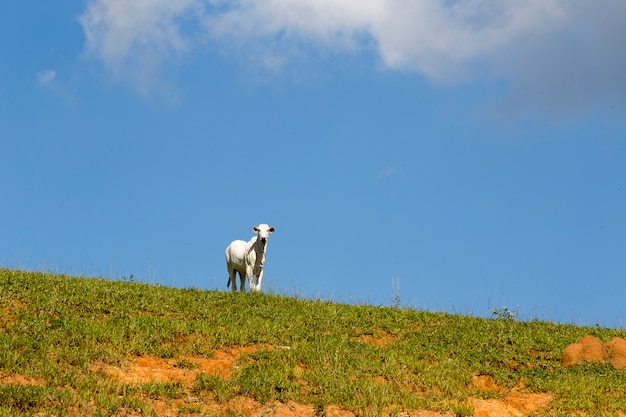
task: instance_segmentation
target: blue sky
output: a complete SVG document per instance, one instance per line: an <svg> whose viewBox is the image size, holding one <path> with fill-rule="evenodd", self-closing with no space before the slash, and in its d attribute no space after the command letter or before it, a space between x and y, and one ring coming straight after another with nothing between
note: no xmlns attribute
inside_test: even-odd
<svg viewBox="0 0 626 417"><path fill-rule="evenodd" d="M482 1L320 0L86 0L58 2L6 2L0 8L0 182L0 266L82 275L132 279L171 286L226 290L225 248L233 239L250 239L252 226L265 222L277 228L269 241L263 290L353 303L391 304L396 281L404 306L489 316L492 308L518 309L522 319L539 318L578 324L626 327L626 51L626 4L619 0Z"/></svg>

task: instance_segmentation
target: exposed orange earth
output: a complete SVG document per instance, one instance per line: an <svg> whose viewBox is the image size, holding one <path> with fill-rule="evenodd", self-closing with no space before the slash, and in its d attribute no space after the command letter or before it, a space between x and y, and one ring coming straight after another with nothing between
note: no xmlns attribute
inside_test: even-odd
<svg viewBox="0 0 626 417"><path fill-rule="evenodd" d="M123 369L118 367L102 364L92 366L92 371L99 371L123 383L132 384L139 384L149 382L161 383L166 382L181 382L186 385L191 384L196 378L197 373L217 376L226 379L230 378L237 361L241 354L254 352L257 348L251 347L242 347L224 350L220 349L216 350L211 359L185 356L178 359L166 359L151 357L133 357Z"/></svg>
<svg viewBox="0 0 626 417"><path fill-rule="evenodd" d="M523 387L523 381L520 381L517 386L508 392L497 385L492 377L488 375L473 376L471 385L475 390L486 392L492 392L503 394L503 399L487 399L469 398L474 407L474 417L522 417L545 409L549 403L554 399L551 393L522 393Z"/></svg>
<svg viewBox="0 0 626 417"><path fill-rule="evenodd" d="M122 368L104 365L95 366L92 370L97 370L123 383L137 384L135 383L177 381L189 386L195 379L197 374L201 373L228 379L236 368L239 357L243 354L263 349L272 349L268 346L224 349L217 350L211 359L191 357L183 357L179 359L165 359L145 357L132 358L128 365ZM267 416L286 417L313 417L320 414L313 405L296 403L292 401L285 403L277 401L263 405L248 397L239 396L224 403L212 402L199 403L199 399L189 398L168 403L157 400L152 402L153 407L159 416L176 416L180 407L192 404L206 412L221 415L237 414L255 417ZM491 399L467 398L467 402L475 408L474 417L521 417L544 409L554 397L548 393L522 393L522 383L508 393L496 384L491 376L481 375L473 378L470 388L484 392L493 392L502 394L502 399ZM425 410L411 410L399 414L400 417L452 417L451 413L442 413ZM354 417L355 413L330 404L324 410L325 416ZM370 337L362 337L359 341L382 348L393 341L384 335L380 338ZM195 365L190 369L182 368L178 365L182 360Z"/></svg>
<svg viewBox="0 0 626 417"><path fill-rule="evenodd" d="M608 363L618 369L626 368L626 340L616 337L605 343L593 336L587 335L576 342L567 346L563 351L561 365L567 367L587 362Z"/></svg>
<svg viewBox="0 0 626 417"><path fill-rule="evenodd" d="M167 359L145 356L130 357L126 364L120 367L99 363L91 365L91 371L100 373L123 384L133 384L178 382L187 388L191 387L199 374L215 376L228 380L237 369L240 356L258 351L278 348L266 345L217 349L211 358L186 356L175 359ZM185 415L213 414L225 416L230 415L292 417L314 417L320 415L320 410L309 404L301 404L291 401L285 403L277 401L263 404L249 397L239 396L223 402L198 398L188 393L184 398L167 401L147 398L143 399L151 404L154 411L158 416L165 417ZM508 391L496 384L492 376L486 375L478 375L473 377L469 388L475 391L494 393L498 394L498 399L467 398L467 404L473 406L475 417L522 417L544 410L553 399L553 395L549 393L524 393L523 380L516 387ZM0 383L20 385L43 385L45 381L31 379L18 375L0 376ZM452 417L452 413L442 413L425 410L408 410L397 414L401 417ZM383 334L381 337L366 336L359 339L360 342L370 344L381 349L395 340ZM327 405L323 411L325 416L348 417L355 417L354 413L334 405ZM588 339L583 341L584 358L590 357L588 352L600 353L597 342ZM139 416L131 411L122 410L118 416ZM609 343L613 350L621 348L621 343Z"/></svg>

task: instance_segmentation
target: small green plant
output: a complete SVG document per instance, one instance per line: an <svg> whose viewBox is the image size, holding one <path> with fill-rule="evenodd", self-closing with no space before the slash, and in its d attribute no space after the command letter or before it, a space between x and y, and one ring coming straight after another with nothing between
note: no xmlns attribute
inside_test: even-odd
<svg viewBox="0 0 626 417"><path fill-rule="evenodd" d="M187 359L181 359L176 362L174 366L178 368L184 369L188 369L192 370L198 368L198 365L192 361L191 361Z"/></svg>
<svg viewBox="0 0 626 417"><path fill-rule="evenodd" d="M192 391L197 394L200 394L206 391L212 392L218 402L223 403L233 397L235 393L228 382L221 378L211 375L199 374L197 377Z"/></svg>
<svg viewBox="0 0 626 417"><path fill-rule="evenodd" d="M509 321L517 321L519 317L518 311L517 307L514 311L505 306L497 308L491 308L492 316L491 314L492 319L498 320Z"/></svg>

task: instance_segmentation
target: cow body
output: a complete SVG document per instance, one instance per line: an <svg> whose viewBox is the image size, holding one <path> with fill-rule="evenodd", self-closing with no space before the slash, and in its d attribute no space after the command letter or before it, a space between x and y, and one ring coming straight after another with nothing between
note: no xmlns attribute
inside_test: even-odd
<svg viewBox="0 0 626 417"><path fill-rule="evenodd" d="M245 277L248 277L250 292L260 292L263 272L263 268L265 261L265 255L269 233L273 233L275 229L265 224L260 224L259 226L255 226L251 229L258 234L249 241L235 240L226 248L225 255L229 278L227 286L232 284L232 292L237 291L236 278L237 273L239 273L240 279L240 291L245 292Z"/></svg>

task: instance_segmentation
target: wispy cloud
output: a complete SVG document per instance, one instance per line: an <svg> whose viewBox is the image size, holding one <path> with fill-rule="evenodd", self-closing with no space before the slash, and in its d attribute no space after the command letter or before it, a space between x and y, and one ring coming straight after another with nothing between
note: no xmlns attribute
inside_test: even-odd
<svg viewBox="0 0 626 417"><path fill-rule="evenodd" d="M62 98L66 105L75 106L78 102L76 95L71 92L68 88L60 83L57 76L57 70L53 69L47 69L40 71L36 74L37 84L43 89L51 92L57 96Z"/></svg>
<svg viewBox="0 0 626 417"><path fill-rule="evenodd" d="M208 39L226 51L242 58L242 65L257 65L271 71L281 71L315 51L350 54L366 51L376 54L383 68L418 73L436 83L470 82L476 79L502 79L519 95L556 106L588 103L608 93L623 99L626 95L626 58L622 43L626 36L626 4L621 0L509 0L504 2L499 0L342 0L91 0L80 19L86 38L86 49L101 61L114 76L132 83L139 91L148 92L160 83L161 68L173 57L197 50Z"/></svg>
<svg viewBox="0 0 626 417"><path fill-rule="evenodd" d="M378 173L377 178L379 180L384 180L391 177L396 175L398 172L397 168L394 166L387 166Z"/></svg>
<svg viewBox="0 0 626 417"><path fill-rule="evenodd" d="M184 25L187 17L192 20L197 17L195 11L201 11L202 2L198 0L91 0L86 9L79 19L84 31L87 51L102 61L105 66L116 78L130 82L142 93L147 93L156 88L161 81L160 72L164 64L178 54L189 52L189 43L194 39L185 33Z"/></svg>
<svg viewBox="0 0 626 417"><path fill-rule="evenodd" d="M49 70L45 70L38 72L37 77L37 81L40 86L44 86L49 85L55 81L56 77L56 72L55 70L47 69Z"/></svg>

